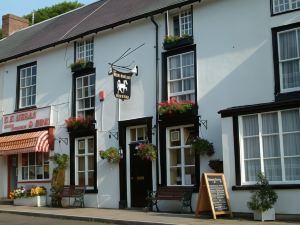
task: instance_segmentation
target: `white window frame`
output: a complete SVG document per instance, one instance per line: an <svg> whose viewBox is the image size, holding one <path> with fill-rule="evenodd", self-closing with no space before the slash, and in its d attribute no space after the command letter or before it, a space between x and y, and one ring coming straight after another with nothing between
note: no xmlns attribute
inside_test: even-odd
<svg viewBox="0 0 300 225"><path fill-rule="evenodd" d="M93 38L87 38L89 39L81 40L76 42L76 61L79 60L83 59L84 60L87 62L93 62L94 60L94 42Z"/></svg>
<svg viewBox="0 0 300 225"><path fill-rule="evenodd" d="M48 154L47 153L41 152L34 152L35 154L35 164L33 165L29 165L29 153L21 153L19 159L20 157L20 165L19 163L21 169L20 170L20 177L22 182L31 181L48 181L50 178L50 169L49 156L49 152L48 155L48 162L49 163L45 164L44 154ZM43 177L42 179L38 179L36 178L37 176L37 159L36 155L38 154L42 154L42 165L40 165L38 166L42 166L43 173ZM35 179L30 179L30 175L29 174L30 170L29 168L30 166L34 166L35 168ZM23 154L25 154L27 155L27 159L28 163L26 167L25 165L24 167L22 162L23 156ZM27 169L28 179L23 179L23 168L25 168L27 167ZM49 177L47 178L45 178L45 173L44 166L47 165L48 165L48 169Z"/></svg>
<svg viewBox="0 0 300 225"><path fill-rule="evenodd" d="M166 130L166 151L167 177L167 186L188 186L188 187L196 185L196 183L187 185L185 184L184 183L185 179L184 178L185 172L185 168L190 167L194 167L195 171L194 171L196 175L196 158L195 160L195 164L193 165L185 165L185 157L184 153L185 149L190 148L191 148L191 145L184 145L184 128L188 128L193 127L195 126L191 124L187 125L171 127L168 127ZM171 168L170 163L170 150L172 150L173 149L180 149L181 151L181 165L179 166L172 166L172 168L181 168L181 177L182 185L177 185L171 184L170 177L170 172ZM174 129L180 129L180 137L181 135L180 141L181 145L179 146L171 147L170 144L170 131Z"/></svg>
<svg viewBox="0 0 300 225"><path fill-rule="evenodd" d="M20 73L19 80L19 85L20 83L19 90L19 107L20 109L29 107L37 105L36 104L36 96L37 78L37 65L35 64L33 65L21 68L20 67L19 75ZM25 98L26 100L26 104L24 105L22 105L22 99ZM31 104L27 104L27 99L30 98L31 98ZM26 81L29 77L30 79L30 83L26 85ZM27 72L30 67L31 74L29 75L28 76ZM36 74L32 75L33 68L35 68ZM26 90L24 91L26 92L24 96L22 94L22 90ZM34 76L35 78L35 84L32 84L33 80ZM24 87L22 84L22 80L24 80ZM29 89L31 90L31 93L28 93ZM34 87L35 89L35 94L33 91ZM25 74L23 76L23 70Z"/></svg>
<svg viewBox="0 0 300 225"><path fill-rule="evenodd" d="M264 159L269 158L279 158L277 157L265 157L267 158L262 157L263 155L263 144L262 139L264 135L262 133L262 114L277 113L279 133L278 132L279 137L280 149L281 169L282 173L282 181L269 181L270 184L300 184L300 180L294 181L287 181L285 177L285 168L284 159L287 158L300 157L300 155L290 156L284 156L283 135L283 134L292 133L300 133L300 131L287 132L283 132L282 128L282 124L281 113L287 111L298 110L299 112L299 117L300 115L300 109L298 108L291 108L293 109L288 109L276 111L264 112L260 113L243 115L238 117L239 127L239 132L240 154L241 176L241 181L242 185L255 185L257 181L246 181L245 178L245 171L244 146L243 123L243 117L246 116L254 116L252 115L258 116L259 133L260 157L261 172L264 173Z"/></svg>
<svg viewBox="0 0 300 225"><path fill-rule="evenodd" d="M79 113L83 113L84 117L86 117L86 111L93 110L95 110L95 105L96 101L95 97L96 75L95 73L91 73L93 74L88 74L83 76L77 77L75 82L76 102L76 115L78 118L79 114ZM94 106L88 107L90 108L85 108L79 109L79 101L87 99L89 99L90 103L91 103L92 98L94 98ZM84 86L83 81L85 77L88 77L88 85L86 86ZM94 76L95 83L92 86L90 83L91 76ZM78 95L78 89L82 89L82 97L79 98ZM77 86L77 83L80 78L82 81L82 86L80 87ZM84 96L84 89L87 88L88 88L88 96ZM94 88L94 95L90 94L92 92L91 88Z"/></svg>
<svg viewBox="0 0 300 225"><path fill-rule="evenodd" d="M89 172L93 172L93 174L95 174L95 170L96 168L94 166L94 170L88 170L88 157L90 156L94 156L94 161L96 160L96 156L93 151L93 153L88 153L88 140L92 138L94 142L94 137L92 136L89 136L87 137L76 138L75 141L75 185L79 185L78 174L78 172L85 172L85 189L89 190L93 190L94 188L94 186L88 186L88 174ZM78 156L82 156L86 157L85 158L85 171L78 171ZM78 152L79 147L78 145L79 141L81 141L84 140L85 144L85 154L81 154L79 155ZM95 146L94 147L95 149Z"/></svg>
<svg viewBox="0 0 300 225"><path fill-rule="evenodd" d="M179 18L179 36L181 37L185 34L192 36L193 34L193 13L191 9L185 9L176 14L171 17L172 19L172 27L171 25L172 32L171 34L175 35L174 29L175 27L174 21L174 17L178 16ZM186 30L191 30L191 32L190 34L183 31L187 31L184 29L182 29L183 21L186 18L190 19L186 24L191 23L191 28L190 28ZM187 14L187 15L184 14L188 13Z"/></svg>
<svg viewBox="0 0 300 225"><path fill-rule="evenodd" d="M175 97L175 98L181 96L190 94L194 94L196 98L196 94L195 90L196 88L195 71L193 77L183 77L183 71L182 60L182 56L185 55L192 53L193 55L193 64L187 66L192 66L194 71L195 69L195 52L193 51L187 51L189 52L185 52L167 57L167 83L168 95L168 99ZM188 80L190 79L194 79L194 89L192 90L178 92L174 93L170 93L170 84L171 82L182 81L182 91L183 89L183 82L184 80ZM170 59L174 57L177 57L180 56L180 67L181 73L180 71L181 77L182 78L178 79L170 80ZM185 67L187 67L186 65Z"/></svg>
<svg viewBox="0 0 300 225"><path fill-rule="evenodd" d="M281 93L285 93L289 92L298 91L300 90L300 85L299 87L291 88L283 88L283 78L282 63L285 62L297 60L299 60L299 69L300 67L300 54L299 50L300 48L298 45L300 44L298 40L300 40L298 36L298 30L300 30L300 27L296 28L295 28L282 31L277 33L278 54L279 69L280 83L280 91ZM282 60L280 58L281 54L280 47L280 37L279 39L280 34L290 32L292 31L296 31L297 49L298 56L297 58L293 58Z"/></svg>
<svg viewBox="0 0 300 225"><path fill-rule="evenodd" d="M295 10L300 9L300 1L298 0L288 0L288 5L289 9L283 9L285 10L280 11L280 6L281 4L276 5L275 2L279 2L281 0L272 0L272 10L273 14L278 14L291 11ZM293 4L296 4L296 7L294 8L292 8ZM275 8L278 7L278 11L276 13ZM282 4L285 5L285 4L286 3ZM298 5L299 3L299 7ZM285 8L285 6L283 7Z"/></svg>

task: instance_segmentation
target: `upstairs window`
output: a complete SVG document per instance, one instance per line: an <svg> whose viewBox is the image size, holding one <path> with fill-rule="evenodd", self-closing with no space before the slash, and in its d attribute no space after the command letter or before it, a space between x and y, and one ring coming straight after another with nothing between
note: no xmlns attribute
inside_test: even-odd
<svg viewBox="0 0 300 225"><path fill-rule="evenodd" d="M280 82L281 92L300 91L300 28L295 29L287 30L280 32L279 31L277 35L278 45L278 52L279 66Z"/></svg>
<svg viewBox="0 0 300 225"><path fill-rule="evenodd" d="M272 1L273 10L273 14L283 13L284 12L293 10L300 9L300 0L272 0L273 2Z"/></svg>
<svg viewBox="0 0 300 225"><path fill-rule="evenodd" d="M173 16L173 35L175 36L179 36L181 37L186 35L191 36L193 35L192 11L190 10L186 10L181 12L177 15Z"/></svg>
<svg viewBox="0 0 300 225"><path fill-rule="evenodd" d="M95 98L95 74L93 73L94 74L90 74L82 76L76 78L76 116L79 117L89 117L94 118Z"/></svg>
<svg viewBox="0 0 300 225"><path fill-rule="evenodd" d="M194 71L195 73L194 56L194 51L185 53L175 55L168 57L168 99L172 98L178 100L190 100L195 101L195 76Z"/></svg>
<svg viewBox="0 0 300 225"><path fill-rule="evenodd" d="M29 64L18 67L18 81L19 85L18 96L19 101L18 104L18 108L24 108L34 106L36 105L36 83L37 71L37 67L36 63L33 63Z"/></svg>
<svg viewBox="0 0 300 225"><path fill-rule="evenodd" d="M81 40L83 41L78 41L76 44L76 60L83 60L87 62L93 62L94 60L94 42L92 38L91 39Z"/></svg>

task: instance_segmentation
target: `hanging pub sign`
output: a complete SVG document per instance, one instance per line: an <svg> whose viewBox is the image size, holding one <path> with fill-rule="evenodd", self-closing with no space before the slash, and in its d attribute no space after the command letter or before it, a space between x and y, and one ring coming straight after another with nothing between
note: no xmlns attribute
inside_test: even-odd
<svg viewBox="0 0 300 225"><path fill-rule="evenodd" d="M132 72L126 73L118 71L114 69L112 69L113 80L114 84L114 94L116 98L123 100L129 100L131 95L131 79L133 74Z"/></svg>

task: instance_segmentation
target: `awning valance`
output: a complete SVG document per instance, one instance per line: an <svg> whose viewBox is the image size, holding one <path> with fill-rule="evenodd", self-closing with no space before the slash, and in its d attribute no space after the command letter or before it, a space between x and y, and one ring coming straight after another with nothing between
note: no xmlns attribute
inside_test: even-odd
<svg viewBox="0 0 300 225"><path fill-rule="evenodd" d="M48 152L49 150L49 131L47 130L42 130L44 131L39 131L20 134L1 137L0 138L0 155L9 155L21 153L32 152Z"/></svg>

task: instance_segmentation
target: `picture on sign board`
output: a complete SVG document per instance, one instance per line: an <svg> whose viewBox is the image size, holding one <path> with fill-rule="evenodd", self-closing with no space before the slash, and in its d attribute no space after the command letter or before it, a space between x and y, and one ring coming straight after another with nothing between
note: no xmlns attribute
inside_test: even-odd
<svg viewBox="0 0 300 225"><path fill-rule="evenodd" d="M126 73L118 71L114 69L113 68L112 75L113 73L114 85L114 94L116 98L123 100L129 100L131 95L131 81L132 73Z"/></svg>

